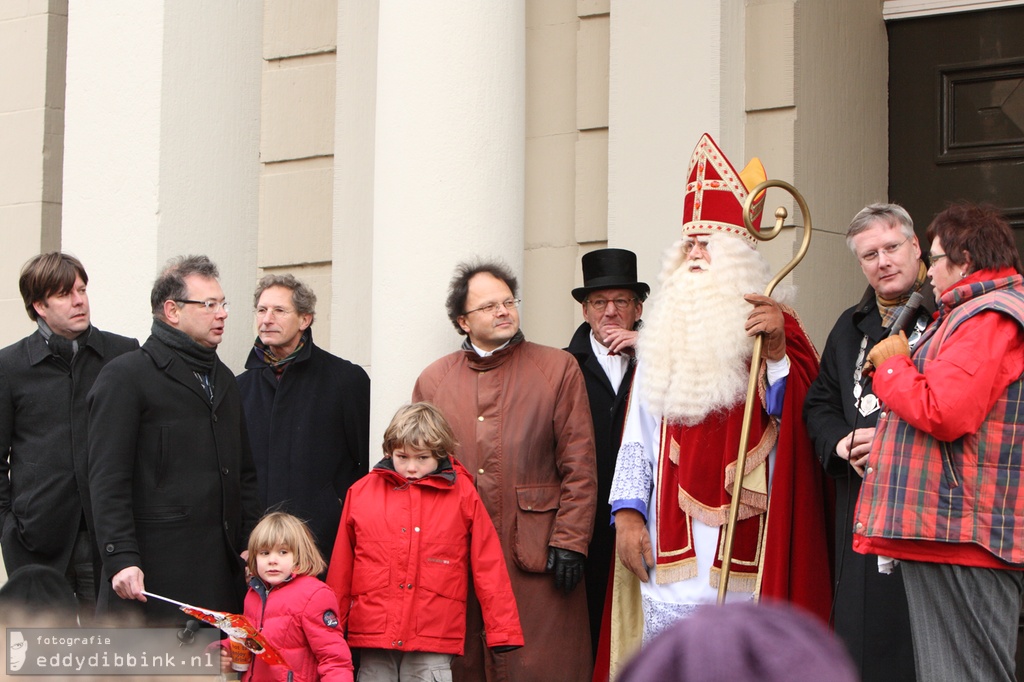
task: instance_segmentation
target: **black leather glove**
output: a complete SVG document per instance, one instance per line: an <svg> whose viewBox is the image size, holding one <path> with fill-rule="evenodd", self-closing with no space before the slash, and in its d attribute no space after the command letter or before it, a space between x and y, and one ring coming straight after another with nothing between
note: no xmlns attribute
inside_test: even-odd
<svg viewBox="0 0 1024 682"><path fill-rule="evenodd" d="M491 647L491 651L495 654L503 654L508 653L522 647L519 645L502 645L500 646Z"/></svg>
<svg viewBox="0 0 1024 682"><path fill-rule="evenodd" d="M554 573L556 587L567 593L571 592L582 578L586 557L581 553L566 549L554 547L549 547L548 556L545 571Z"/></svg>

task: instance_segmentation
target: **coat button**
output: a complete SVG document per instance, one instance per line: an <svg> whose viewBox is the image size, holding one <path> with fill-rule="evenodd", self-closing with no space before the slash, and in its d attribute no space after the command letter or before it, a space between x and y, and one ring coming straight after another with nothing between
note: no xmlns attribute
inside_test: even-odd
<svg viewBox="0 0 1024 682"><path fill-rule="evenodd" d="M404 643L400 640L395 644L399 647L401 647L403 644Z"/></svg>
<svg viewBox="0 0 1024 682"><path fill-rule="evenodd" d="M108 543L105 547L105 551L108 553L113 553L115 549L115 548L114 544L110 543Z"/></svg>
<svg viewBox="0 0 1024 682"><path fill-rule="evenodd" d="M228 531L230 530L230 526L228 521L224 521L223 525L226 531Z"/></svg>
<svg viewBox="0 0 1024 682"><path fill-rule="evenodd" d="M222 474L226 476L229 474L229 470L228 467L223 467L222 470Z"/></svg>
<svg viewBox="0 0 1024 682"><path fill-rule="evenodd" d="M218 420L218 418L216 414L214 413L212 416L212 420L216 423Z"/></svg>

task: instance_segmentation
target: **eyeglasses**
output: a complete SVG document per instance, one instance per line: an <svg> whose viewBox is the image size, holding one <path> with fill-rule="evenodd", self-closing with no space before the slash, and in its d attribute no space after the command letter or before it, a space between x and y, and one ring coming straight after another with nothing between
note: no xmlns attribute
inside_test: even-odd
<svg viewBox="0 0 1024 682"><path fill-rule="evenodd" d="M468 315L475 312L483 312L492 314L496 314L500 306L510 311L516 309L521 302L521 299L508 299L499 303L492 303L470 310L464 312L463 315Z"/></svg>
<svg viewBox="0 0 1024 682"><path fill-rule="evenodd" d="M586 303L594 310L603 311L609 303L612 303L617 310L625 310L632 303L637 301L637 298L627 298L605 299L601 298L595 299L587 299Z"/></svg>
<svg viewBox="0 0 1024 682"><path fill-rule="evenodd" d="M903 245L909 241L908 237L901 242L887 245L881 249L868 252L859 256L859 260L863 263L872 263L876 262L880 254L884 253L887 256L893 256Z"/></svg>
<svg viewBox="0 0 1024 682"><path fill-rule="evenodd" d="M681 248L682 254L686 258L694 249L708 253L709 242L707 237L692 237L685 240Z"/></svg>
<svg viewBox="0 0 1024 682"><path fill-rule="evenodd" d="M258 317L265 317L268 313L272 313L276 317L281 317L289 315L295 312L295 310L291 310L280 307L273 307L269 308L263 306L255 308L255 315Z"/></svg>
<svg viewBox="0 0 1024 682"><path fill-rule="evenodd" d="M930 262L933 266L943 259L949 256L946 254L935 254L929 256Z"/></svg>
<svg viewBox="0 0 1024 682"><path fill-rule="evenodd" d="M207 312L211 312L215 313L221 311L228 312L230 304L226 301L207 300L203 301L184 299L178 299L174 302L181 304L192 304L204 306Z"/></svg>

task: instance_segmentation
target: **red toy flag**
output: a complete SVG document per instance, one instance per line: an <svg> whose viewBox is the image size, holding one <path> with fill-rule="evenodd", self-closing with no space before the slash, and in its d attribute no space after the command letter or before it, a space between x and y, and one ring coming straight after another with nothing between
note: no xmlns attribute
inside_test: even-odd
<svg viewBox="0 0 1024 682"><path fill-rule="evenodd" d="M189 615L215 626L233 639L242 643L247 649L270 665L286 665L283 658L247 618L243 615L212 610L194 606L180 602L155 594L143 591L146 596L158 599L178 606L180 610Z"/></svg>

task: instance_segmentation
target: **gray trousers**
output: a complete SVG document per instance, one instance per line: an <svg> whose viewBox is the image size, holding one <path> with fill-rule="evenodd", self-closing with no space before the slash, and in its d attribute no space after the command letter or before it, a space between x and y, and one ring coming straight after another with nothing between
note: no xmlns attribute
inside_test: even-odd
<svg viewBox="0 0 1024 682"><path fill-rule="evenodd" d="M425 652L409 652L375 649L361 649L359 670L356 682L452 682L451 662L454 655Z"/></svg>
<svg viewBox="0 0 1024 682"><path fill-rule="evenodd" d="M1015 655L1018 625L1024 591L1024 572L921 562L903 561L902 567L909 612L918 679L930 682L1015 682Z"/></svg>

